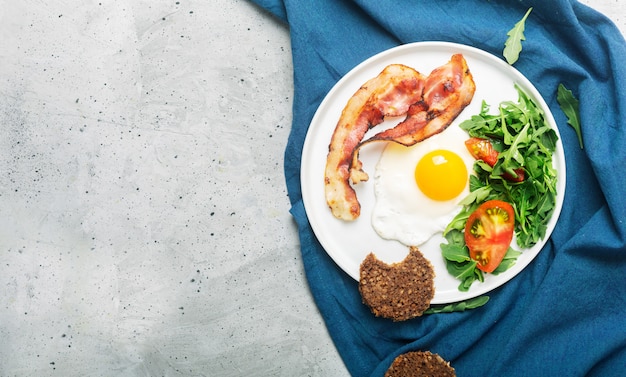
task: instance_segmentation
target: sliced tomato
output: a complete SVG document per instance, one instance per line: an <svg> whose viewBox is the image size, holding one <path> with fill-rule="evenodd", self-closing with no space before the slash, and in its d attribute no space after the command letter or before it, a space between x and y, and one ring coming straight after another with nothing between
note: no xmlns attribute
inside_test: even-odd
<svg viewBox="0 0 626 377"><path fill-rule="evenodd" d="M464 235L466 244L469 249L470 257L477 262L477 268L485 272L493 272L501 262L505 255L510 245L513 236L514 228L514 212L513 208L509 203L498 200L490 200L479 206L470 216L467 221Z"/></svg>
<svg viewBox="0 0 626 377"><path fill-rule="evenodd" d="M478 160L482 160L490 166L492 167L496 164L498 157L498 152L494 149L492 144L489 140L477 137L473 137L465 141L465 145L469 152L474 158Z"/></svg>
<svg viewBox="0 0 626 377"><path fill-rule="evenodd" d="M498 160L498 152L493 147L493 145L490 140L476 137L473 137L465 141L465 145L469 152L475 159L483 161L493 168ZM522 182L525 178L525 174L523 168L519 168L514 170L517 176L507 173L504 174L504 178L512 182Z"/></svg>
<svg viewBox="0 0 626 377"><path fill-rule="evenodd" d="M521 168L517 168L519 169L514 169L515 174L516 172L516 177L511 174L507 172L504 173L504 178L511 182L520 182L524 181L525 177L525 173L523 169Z"/></svg>

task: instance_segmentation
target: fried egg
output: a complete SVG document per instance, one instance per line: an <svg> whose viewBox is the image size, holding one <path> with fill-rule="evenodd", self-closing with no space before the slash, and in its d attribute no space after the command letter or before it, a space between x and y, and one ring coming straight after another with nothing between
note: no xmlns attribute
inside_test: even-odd
<svg viewBox="0 0 626 377"><path fill-rule="evenodd" d="M372 215L372 226L383 239L396 240L408 246L420 246L435 234L442 231L461 210L459 203L469 192L469 175L472 170L474 160L467 150L464 143L468 138L468 134L457 126L450 126L444 131L410 147L391 142L385 147L377 164L374 179L374 189L376 200Z"/></svg>

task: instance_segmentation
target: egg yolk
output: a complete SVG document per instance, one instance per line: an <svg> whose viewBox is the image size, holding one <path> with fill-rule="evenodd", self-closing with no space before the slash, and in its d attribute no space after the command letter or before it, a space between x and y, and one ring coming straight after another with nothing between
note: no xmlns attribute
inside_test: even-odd
<svg viewBox="0 0 626 377"><path fill-rule="evenodd" d="M436 150L430 152L423 156L417 164L415 170L415 180L420 190L428 197L434 200L441 201L446 201L455 198L462 192L466 185L468 177L467 169L462 159L456 154L447 150Z"/></svg>

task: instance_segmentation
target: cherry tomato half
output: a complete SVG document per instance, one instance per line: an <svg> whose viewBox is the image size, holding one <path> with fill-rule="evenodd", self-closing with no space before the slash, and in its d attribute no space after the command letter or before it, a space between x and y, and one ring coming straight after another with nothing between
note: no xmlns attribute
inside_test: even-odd
<svg viewBox="0 0 626 377"><path fill-rule="evenodd" d="M471 258L477 262L477 268L485 272L493 272L501 262L508 250L514 233L514 212L513 208L509 203L498 200L490 200L480 205L470 216L466 224L464 236L467 247L468 246Z"/></svg>
<svg viewBox="0 0 626 377"><path fill-rule="evenodd" d="M489 140L481 138L473 137L465 141L466 148L472 156L477 160L482 160L490 166L492 167L496 164L498 157L498 152L494 149L492 144Z"/></svg>
<svg viewBox="0 0 626 377"><path fill-rule="evenodd" d="M489 166L494 167L498 159L498 152L494 149L490 140L476 137L473 137L465 141L466 148L473 157L477 160L481 160L488 164ZM507 173L502 176L507 180L513 182L522 182L525 178L524 169L520 168L514 170L517 176Z"/></svg>

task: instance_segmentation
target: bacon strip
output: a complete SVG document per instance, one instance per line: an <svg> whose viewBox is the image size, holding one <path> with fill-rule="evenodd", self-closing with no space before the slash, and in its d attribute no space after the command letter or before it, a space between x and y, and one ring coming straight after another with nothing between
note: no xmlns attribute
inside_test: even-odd
<svg viewBox="0 0 626 377"><path fill-rule="evenodd" d="M356 169L351 165L354 152L369 129L382 122L385 116L399 116L407 113L410 105L422 98L424 77L414 69L400 64L394 64L388 66L376 77L367 82L352 96L343 110L330 142L325 173L325 191L327 202L334 216L341 219L352 220L360 216L360 206L355 193L349 182L352 170L355 180L360 173L365 174L360 168L361 162Z"/></svg>
<svg viewBox="0 0 626 377"><path fill-rule="evenodd" d="M448 63L432 71L426 80L424 92L422 100L414 104L409 108L407 118L392 129L379 133L365 141L361 145L374 141L393 141L408 146L413 145L445 130L452 122L471 101L475 91L475 83L463 55L455 54Z"/></svg>
<svg viewBox="0 0 626 377"><path fill-rule="evenodd" d="M455 54L448 63L436 69L426 78L411 68L400 65L390 65L377 77L369 81L355 93L344 109L337 125L330 143L325 174L325 190L327 202L334 216L346 220L355 220L360 214L360 206L354 190L350 185L350 180L355 184L368 179L358 158L359 150L364 144L376 141L392 141L408 146L415 144L446 129L471 101L476 88L473 79L465 60L461 54ZM381 132L362 142L363 137L368 130L383 121L385 116L398 116L407 114L406 119L391 129Z"/></svg>

